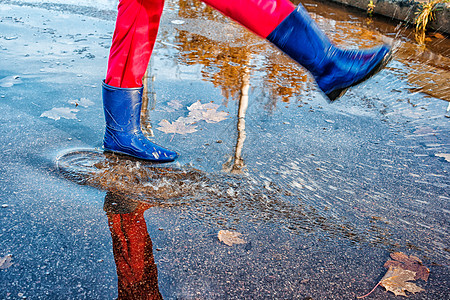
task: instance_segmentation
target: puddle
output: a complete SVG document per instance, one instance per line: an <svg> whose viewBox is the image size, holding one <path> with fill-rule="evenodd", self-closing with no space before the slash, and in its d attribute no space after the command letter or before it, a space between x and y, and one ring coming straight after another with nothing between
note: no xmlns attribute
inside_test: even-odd
<svg viewBox="0 0 450 300"><path fill-rule="evenodd" d="M62 155L57 160L57 166L63 176L80 184L92 186L109 192L132 202L142 202L155 206L168 208L177 207L190 213L190 218L198 222L212 226L218 226L228 229L234 229L242 224L270 223L293 232L306 233L321 231L330 237L337 236L359 243L369 242L375 244L394 246L394 242L383 237L362 232L349 223L326 214L322 214L313 207L303 203L301 197L270 182L257 180L251 177L233 176L225 174L210 174L191 168L166 167L144 162L113 154L86 150L76 150ZM375 231L384 230L380 228Z"/></svg>
<svg viewBox="0 0 450 300"><path fill-rule="evenodd" d="M368 292L386 272L383 265L391 252L399 251L418 256L432 269L430 280L419 284L427 290L410 299L444 299L448 279L449 141L447 110L448 90L449 42L432 36L424 50L415 43L411 32L390 21L367 20L364 15L343 7L308 0L304 5L335 42L353 48L370 46L384 42L395 42L395 58L384 71L329 106L307 73L278 50L199 2L168 0L147 78L142 120L145 133L182 154L177 163L158 165L99 151L104 128L100 95L101 74L106 62L114 18L113 1L81 2L52 1L42 5L35 0L17 8L13 0L0 25L22 29L4 35L15 39L0 39L1 53L25 63L30 70L5 70L0 78L2 101L2 163L0 172L2 205L1 259L11 252L13 264L3 273L5 285L0 291L0 298L43 294L55 298L63 294L73 298L115 298L122 292L124 257L132 266L134 256L140 262L125 271L138 275L150 294L159 290L165 299L269 298L280 299L350 299ZM224 230L241 233L242 243L227 245L219 240ZM58 177L49 162L54 151L73 148L57 157ZM378 287L373 297L395 299ZM24 19L38 10L36 18ZM18 81L13 74L22 74Z"/></svg>
<svg viewBox="0 0 450 300"><path fill-rule="evenodd" d="M13 87L14 85L19 84L22 82L19 76L17 75L13 76L11 76L5 77L1 79L0 80L0 87L7 88Z"/></svg>
<svg viewBox="0 0 450 300"><path fill-rule="evenodd" d="M226 18L207 8L183 5L179 7L177 17L184 18L185 23L175 27L177 31L173 44L179 53L178 62L187 65L202 65L202 79L210 81L216 86L220 87L225 98L229 99L236 96L242 83L242 74L248 73L249 65L252 75L252 85L257 85L275 101L289 102L289 100L303 98L310 88L316 90L306 73L289 59L283 56L269 45L233 23L229 24ZM394 21L388 22L368 19L351 9L345 10L342 6L308 1L305 5L317 23L336 44L349 48L361 48L370 47L384 43L395 44L394 59L402 65L395 70L403 75L411 85L411 90L415 92L419 91L443 100L450 101L450 91L447 83L449 79L450 51L450 40L435 38L424 47L417 44L411 36L414 35L411 29L400 27ZM378 87L374 86L373 94L377 94ZM201 18L193 19L201 11ZM227 39L233 35L232 41ZM268 103L268 107L275 105Z"/></svg>

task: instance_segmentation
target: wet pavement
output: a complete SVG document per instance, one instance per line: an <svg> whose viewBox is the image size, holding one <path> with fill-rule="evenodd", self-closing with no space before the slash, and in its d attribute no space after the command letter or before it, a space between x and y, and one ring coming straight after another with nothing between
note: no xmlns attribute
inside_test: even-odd
<svg viewBox="0 0 450 300"><path fill-rule="evenodd" d="M186 0L168 0L146 82L148 102L144 127L155 141L182 154L175 164L155 165L101 152L104 123L100 92L115 18L115 1L48 1L0 1L0 259L11 254L11 263L0 264L0 299L97 299L136 298L136 294L160 295L165 299L353 299L370 291L387 271L383 265L395 250L420 257L431 272L429 280L416 282L426 290L409 299L447 299L449 295L449 206L450 120L448 116L450 40L430 35L426 49L415 43L413 32L387 20L370 20L352 10L307 0L305 6L336 43L354 48L386 42L395 43L396 53L387 68L334 103L328 104L305 72L276 49L204 5ZM217 239L220 230L238 231L243 242L229 246ZM367 299L392 299L399 298L379 287Z"/></svg>

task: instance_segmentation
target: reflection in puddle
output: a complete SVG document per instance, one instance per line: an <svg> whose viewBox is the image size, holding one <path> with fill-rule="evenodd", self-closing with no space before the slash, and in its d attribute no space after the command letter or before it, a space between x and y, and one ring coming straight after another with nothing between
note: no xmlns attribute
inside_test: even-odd
<svg viewBox="0 0 450 300"><path fill-rule="evenodd" d="M215 87L220 87L226 100L238 98L242 84L242 75L250 65L252 73L252 86L256 83L268 101L265 108L270 109L276 106L277 101L288 102L294 98L301 103L311 88L315 89L306 72L295 63L265 42L239 27L208 7L196 1L183 0L179 2L178 17L184 19L185 23L177 28L175 43L179 52L179 63L189 65L202 65L201 75L204 79L213 83ZM337 9L331 4L309 5L305 3L313 18L334 42L345 47L354 48L372 47L381 43L395 43L397 48L394 59L402 63L401 71L415 90L450 102L450 91L447 83L450 78L449 66L450 59L436 51L448 54L449 48L448 41L444 40L430 44L430 50L425 49L407 37L414 34L412 30L396 28L393 24L377 20L368 20L360 14L355 14L342 8Z"/></svg>
<svg viewBox="0 0 450 300"><path fill-rule="evenodd" d="M110 154L86 150L79 150L65 153L56 160L59 171L67 178L80 184L92 186L135 201L141 201L154 206L180 209L189 212L192 219L203 223L227 229L235 229L238 224L275 224L290 231L308 233L321 231L331 238L344 238L356 243L368 243L393 247L395 242L389 240L389 234L386 228L381 228L382 224L371 224L372 228L364 232L358 230L352 225L335 217L323 215L314 208L303 205L300 197L272 183L262 183L250 177L239 177L223 174L208 174L192 168L179 168L160 166Z"/></svg>
<svg viewBox="0 0 450 300"><path fill-rule="evenodd" d="M144 87L142 100L141 117L141 128L144 134L150 137L154 137L152 125L150 117L149 111L153 111L156 105L156 94L154 90L154 86L155 76L148 72L151 70L151 62L146 72L143 79L143 87Z"/></svg>
<svg viewBox="0 0 450 300"><path fill-rule="evenodd" d="M217 11L206 9L201 14L201 19L191 19L199 13L195 11L205 7L193 1L183 1L184 5L180 5L178 17L187 18L186 23L178 27L175 39L179 53L178 62L187 65L202 65L201 75L204 79L213 83L214 87L220 87L225 100L225 106L228 100L239 98L242 86L249 83L249 71L258 74L257 78L261 81L260 85L264 87L264 92L268 94L264 98L268 100L266 107L270 109L276 106L277 100L288 102L291 97L300 95L305 91L307 78L306 71L299 68L297 64L251 33L231 23L222 15L218 15Z"/></svg>
<svg viewBox="0 0 450 300"><path fill-rule="evenodd" d="M144 217L144 211L152 206L141 202L136 202L116 194L108 192L105 198L104 209L106 212L112 239L114 258L116 264L118 280L118 299L144 299L151 300L162 299L158 285L157 267L154 260L152 242L147 230L147 226Z"/></svg>
<svg viewBox="0 0 450 300"><path fill-rule="evenodd" d="M229 172L233 174L243 174L245 165L242 156L242 152L244 143L246 138L245 125L245 116L248 106L248 94L250 85L249 84L249 69L242 76L243 82L241 88L239 100L239 104L237 120L237 130L238 134L235 149L234 156L229 157L228 161L223 164L223 169L225 172Z"/></svg>

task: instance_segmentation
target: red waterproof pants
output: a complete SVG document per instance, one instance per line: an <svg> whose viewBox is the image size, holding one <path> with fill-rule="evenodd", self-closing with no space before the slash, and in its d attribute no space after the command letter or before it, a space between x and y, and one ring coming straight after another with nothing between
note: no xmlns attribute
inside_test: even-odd
<svg viewBox="0 0 450 300"><path fill-rule="evenodd" d="M142 87L142 79L145 73L154 45L165 0L120 0L118 8L118 15L109 58L106 79L106 83L112 86L124 88ZM201 0L218 10L263 38L267 37L296 7L288 0Z"/></svg>

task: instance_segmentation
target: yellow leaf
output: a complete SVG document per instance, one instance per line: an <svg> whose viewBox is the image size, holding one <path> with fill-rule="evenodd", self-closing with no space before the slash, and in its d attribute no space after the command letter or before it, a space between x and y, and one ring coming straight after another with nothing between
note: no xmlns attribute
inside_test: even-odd
<svg viewBox="0 0 450 300"><path fill-rule="evenodd" d="M387 291L391 291L393 293L397 296L399 295L403 296L407 296L405 292L406 291L413 293L424 291L425 290L409 281L413 281L417 273L409 270L405 270L399 267L390 266L384 277L380 280L380 285L384 287Z"/></svg>
<svg viewBox="0 0 450 300"><path fill-rule="evenodd" d="M244 244L247 242L246 241L240 238L241 234L242 233L225 230L220 230L218 233L218 240L229 246L231 246L235 244Z"/></svg>

